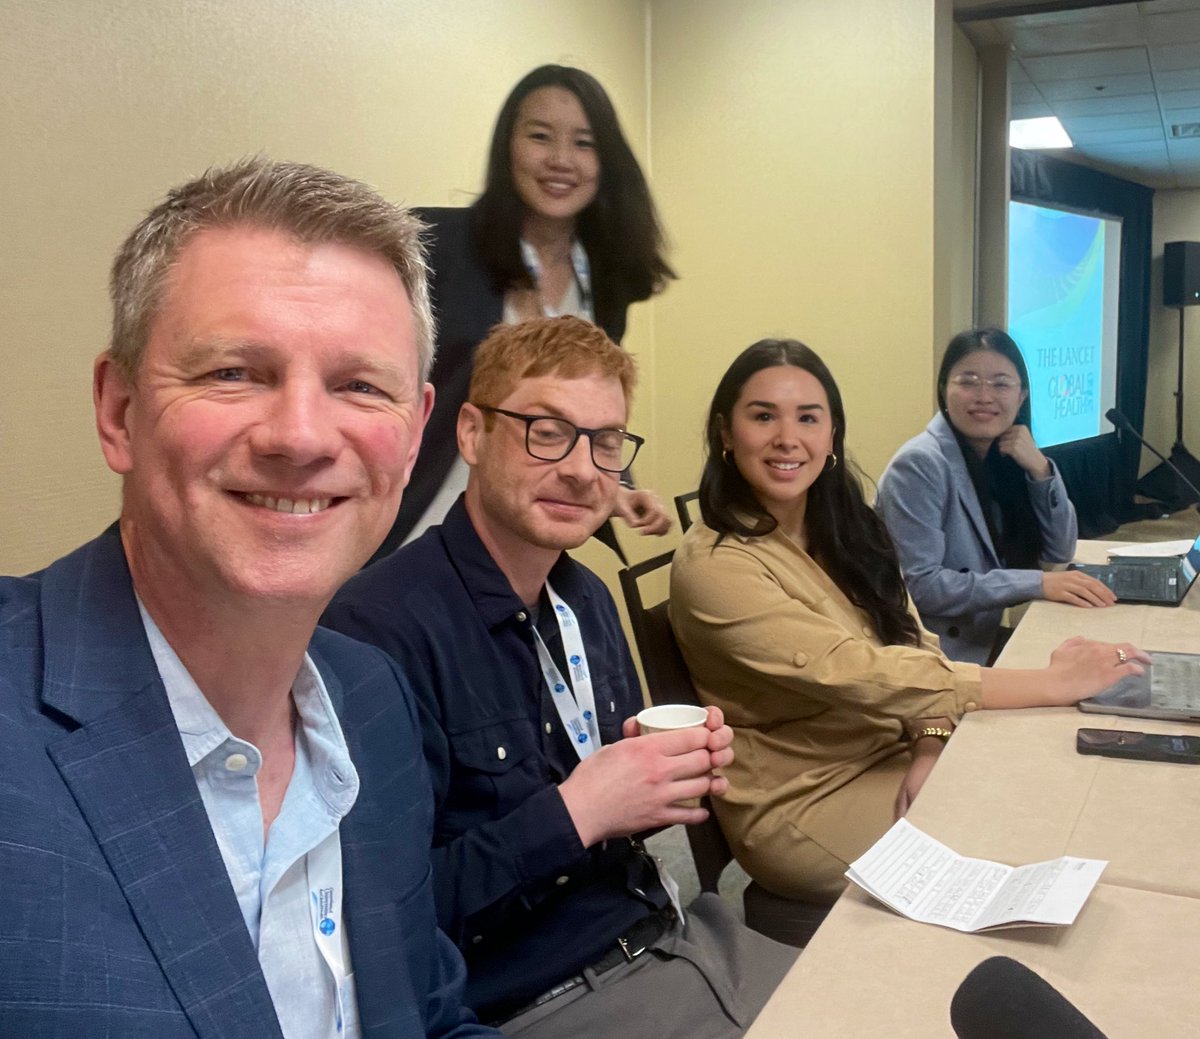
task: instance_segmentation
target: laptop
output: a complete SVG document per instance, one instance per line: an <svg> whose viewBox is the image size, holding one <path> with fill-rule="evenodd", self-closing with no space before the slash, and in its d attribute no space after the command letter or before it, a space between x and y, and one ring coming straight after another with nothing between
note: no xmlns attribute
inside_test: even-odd
<svg viewBox="0 0 1200 1039"><path fill-rule="evenodd" d="M1132 717L1192 721L1200 721L1200 655L1178 653L1150 652L1151 664L1142 675L1125 677L1105 691L1078 704L1080 710L1087 713L1113 714Z"/></svg>
<svg viewBox="0 0 1200 1039"><path fill-rule="evenodd" d="M1176 606L1180 604L1200 571L1200 536L1185 555L1165 558L1153 557L1123 556L1104 565L1072 564L1069 568L1086 573L1102 581L1113 591L1119 602Z"/></svg>

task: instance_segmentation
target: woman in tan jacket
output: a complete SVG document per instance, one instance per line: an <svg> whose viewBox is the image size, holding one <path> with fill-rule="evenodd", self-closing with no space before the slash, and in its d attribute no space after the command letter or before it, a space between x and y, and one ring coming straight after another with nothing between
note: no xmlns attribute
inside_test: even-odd
<svg viewBox="0 0 1200 1039"><path fill-rule="evenodd" d="M708 454L700 486L701 521L689 530L671 568L671 620L702 701L721 707L735 732L736 762L726 770L730 791L715 807L738 860L755 880L780 896L832 902L844 886L843 872L905 811L933 767L958 718L974 709L1070 705L1135 672L1149 659L1136 647L1071 639L1056 650L1045 670L994 669L949 660L915 618L886 529L865 500L845 453L846 420L838 387L817 354L794 340L762 340L741 353L716 388L707 423Z"/></svg>

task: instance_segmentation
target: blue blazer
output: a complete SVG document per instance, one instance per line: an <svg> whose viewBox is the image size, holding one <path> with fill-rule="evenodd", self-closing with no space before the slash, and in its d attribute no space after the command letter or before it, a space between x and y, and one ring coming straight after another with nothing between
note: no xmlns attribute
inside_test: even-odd
<svg viewBox="0 0 1200 1039"><path fill-rule="evenodd" d="M907 586L924 625L941 638L943 651L952 659L985 663L997 635L1004 608L1042 597L1042 570L1003 569L958 443L944 415L937 413L923 432L900 448L880 479L876 505L894 541ZM1077 536L1076 515L1056 467L1050 479L1026 483L1043 539L1042 559L1046 562L1067 562L1073 557Z"/></svg>
<svg viewBox="0 0 1200 1039"><path fill-rule="evenodd" d="M140 618L119 537L109 532L32 577L0 579L0 840L0 1036L27 1039L72 1039L99 1035L137 1039L281 1039L274 1008L187 760ZM459 1005L464 970L457 952L436 928L429 876L432 800L411 693L386 655L319 628L309 648L338 710L362 784L358 802L341 824L346 917L364 1037L494 1036Z"/></svg>

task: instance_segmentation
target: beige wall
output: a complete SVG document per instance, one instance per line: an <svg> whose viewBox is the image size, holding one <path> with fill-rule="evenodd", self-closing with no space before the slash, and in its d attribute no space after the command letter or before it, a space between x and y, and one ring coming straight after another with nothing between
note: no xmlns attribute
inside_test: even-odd
<svg viewBox="0 0 1200 1039"><path fill-rule="evenodd" d="M645 3L639 0L268 0L123 0L5 0L0 25L0 339L5 377L0 387L0 483L7 492L0 513L0 573L21 572L43 565L103 528L116 515L119 487L100 459L90 415L90 360L107 344L106 272L112 254L122 237L168 186L214 163L257 152L323 164L369 181L394 198L423 203L465 203L479 186L487 140L500 102L519 76L542 62L561 61L588 68L607 86L640 155L646 140Z"/></svg>
<svg viewBox="0 0 1200 1039"><path fill-rule="evenodd" d="M662 491L676 494L697 484L704 410L719 376L740 350L761 336L799 337L822 354L838 380L847 404L850 447L867 472L877 476L898 445L928 422L932 398L930 373L939 299L935 293L935 93L948 82L949 5L870 0L751 0L736 5L718 0L659 0L653 4L651 118L655 190L674 244L673 258L683 278L654 307L654 480Z"/></svg>
<svg viewBox="0 0 1200 1039"><path fill-rule="evenodd" d="M1158 191L1154 196L1153 215L1152 277L1150 291L1149 367L1144 434L1160 451L1167 453L1175 438L1175 391L1177 380L1179 329L1179 311L1162 306L1163 244L1170 241L1200 241L1200 190ZM1200 455L1200 308L1188 308L1185 313L1185 333L1184 442L1194 455ZM1143 450L1141 473L1153 468L1159 461L1148 452Z"/></svg>

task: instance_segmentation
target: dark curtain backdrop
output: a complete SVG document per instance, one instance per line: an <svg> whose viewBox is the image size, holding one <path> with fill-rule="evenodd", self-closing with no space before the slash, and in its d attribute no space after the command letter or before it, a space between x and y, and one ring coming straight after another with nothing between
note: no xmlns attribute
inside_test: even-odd
<svg viewBox="0 0 1200 1039"><path fill-rule="evenodd" d="M1033 151L1011 150L1011 195L1014 200L1061 206L1122 219L1116 404L1137 430L1142 431L1147 383L1153 190L1145 186ZM1106 435L1051 448L1046 451L1060 469L1078 514L1081 537L1098 537L1138 514L1132 504L1141 448L1131 436Z"/></svg>

